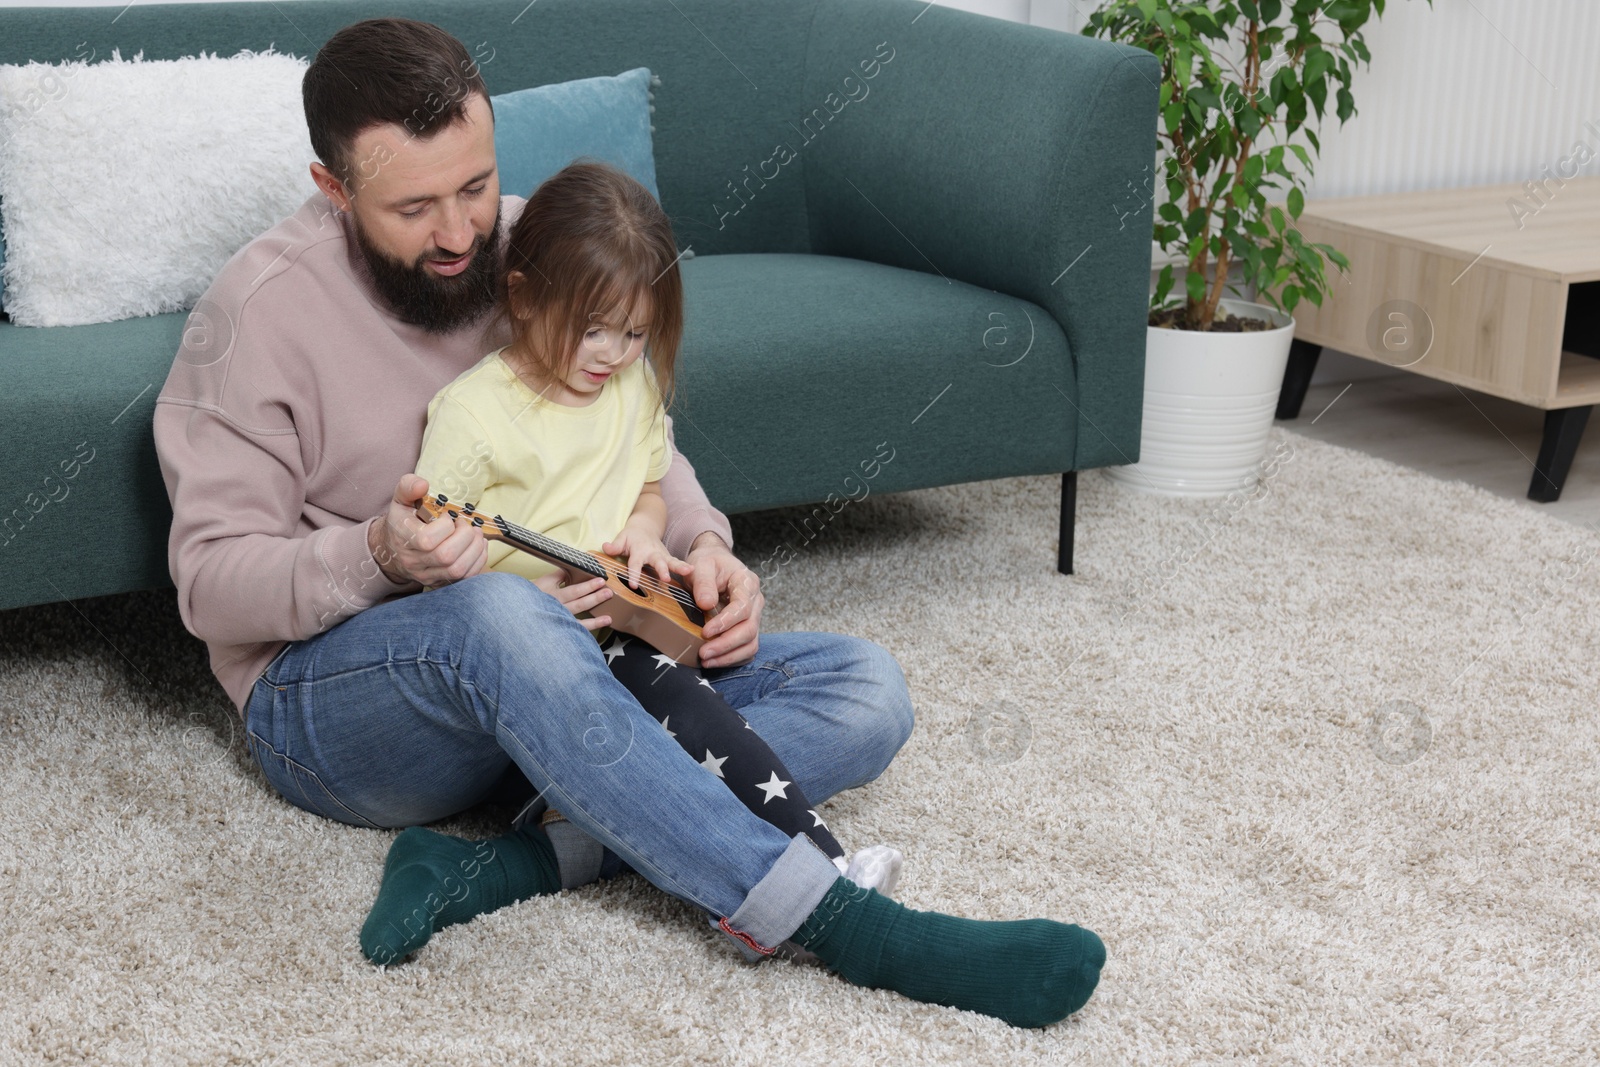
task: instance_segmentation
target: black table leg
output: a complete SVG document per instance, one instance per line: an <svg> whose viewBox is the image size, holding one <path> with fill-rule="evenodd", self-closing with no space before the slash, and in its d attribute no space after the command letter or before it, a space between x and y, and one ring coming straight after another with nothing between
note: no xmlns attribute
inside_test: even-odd
<svg viewBox="0 0 1600 1067"><path fill-rule="evenodd" d="M1546 411L1543 439L1528 494L1528 499L1545 503L1554 502L1559 499L1593 405Z"/></svg>
<svg viewBox="0 0 1600 1067"><path fill-rule="evenodd" d="M1275 417L1281 420L1291 420L1298 417L1321 352L1322 346L1296 339L1292 341Z"/></svg>
<svg viewBox="0 0 1600 1067"><path fill-rule="evenodd" d="M1077 471L1068 471L1063 474L1061 498L1060 523L1060 534L1058 554L1058 572L1068 575L1073 574L1073 555L1075 528L1075 512L1077 481Z"/></svg>

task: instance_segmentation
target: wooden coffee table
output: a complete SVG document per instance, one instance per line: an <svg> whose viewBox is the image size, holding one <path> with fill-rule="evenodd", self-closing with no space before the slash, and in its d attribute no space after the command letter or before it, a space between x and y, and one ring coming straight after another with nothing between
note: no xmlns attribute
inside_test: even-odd
<svg viewBox="0 0 1600 1067"><path fill-rule="evenodd" d="M1277 412L1279 419L1296 418L1323 345L1546 411L1544 435L1528 496L1543 503L1558 500L1592 407L1600 400L1600 176L1550 181L1309 201L1296 225L1307 241L1329 243L1349 257L1350 269L1344 277L1329 263L1330 293L1320 308L1303 300L1294 312L1297 328Z"/></svg>

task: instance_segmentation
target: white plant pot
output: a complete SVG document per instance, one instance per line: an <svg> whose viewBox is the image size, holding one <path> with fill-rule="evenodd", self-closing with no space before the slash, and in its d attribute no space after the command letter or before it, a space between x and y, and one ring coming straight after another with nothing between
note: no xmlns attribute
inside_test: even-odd
<svg viewBox="0 0 1600 1067"><path fill-rule="evenodd" d="M1255 484L1264 457L1294 332L1294 319L1267 306L1227 298L1219 301L1223 312L1274 322L1276 329L1252 333L1217 333L1148 327L1140 460L1132 465L1106 468L1107 477L1130 488L1164 495L1215 498Z"/></svg>

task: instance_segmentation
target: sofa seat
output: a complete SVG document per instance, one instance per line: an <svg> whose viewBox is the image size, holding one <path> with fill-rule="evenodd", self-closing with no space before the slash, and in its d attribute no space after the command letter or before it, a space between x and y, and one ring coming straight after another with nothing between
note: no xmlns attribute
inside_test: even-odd
<svg viewBox="0 0 1600 1067"><path fill-rule="evenodd" d="M854 259L806 254L724 254L683 260L686 323L674 415L676 443L693 465L713 504L730 513L862 493L843 479L880 467L869 488L875 492L1070 469L1077 429L1075 381L1066 336L1053 318L1035 304L941 276ZM874 465L881 444L893 460Z"/></svg>
<svg viewBox="0 0 1600 1067"><path fill-rule="evenodd" d="M686 326L674 413L676 440L714 504L728 513L1010 475L1057 472L1069 467L1076 433L1076 386L1065 336L1052 316L1026 301L932 274L847 258L800 254L724 254L683 260ZM169 584L164 536L171 515L148 427L188 316L175 313L79 327L31 330L0 322L0 371L7 383L8 467L17 473L0 534L10 581L0 601L14 605L94 595L110 588L151 588Z"/></svg>

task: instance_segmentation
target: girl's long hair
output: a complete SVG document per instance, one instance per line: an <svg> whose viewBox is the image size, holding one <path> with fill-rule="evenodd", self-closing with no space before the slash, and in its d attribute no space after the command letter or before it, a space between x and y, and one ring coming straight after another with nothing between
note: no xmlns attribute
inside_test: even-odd
<svg viewBox="0 0 1600 1067"><path fill-rule="evenodd" d="M676 244L668 218L649 190L614 166L584 159L569 165L537 187L509 232L505 263L506 277L496 317L507 320L522 352L530 354L545 381L560 379L587 330L597 323L630 327L624 316L645 296L650 305L646 351L664 406L671 407L676 362L683 329L683 296ZM509 276L514 270L522 274L515 282Z"/></svg>

